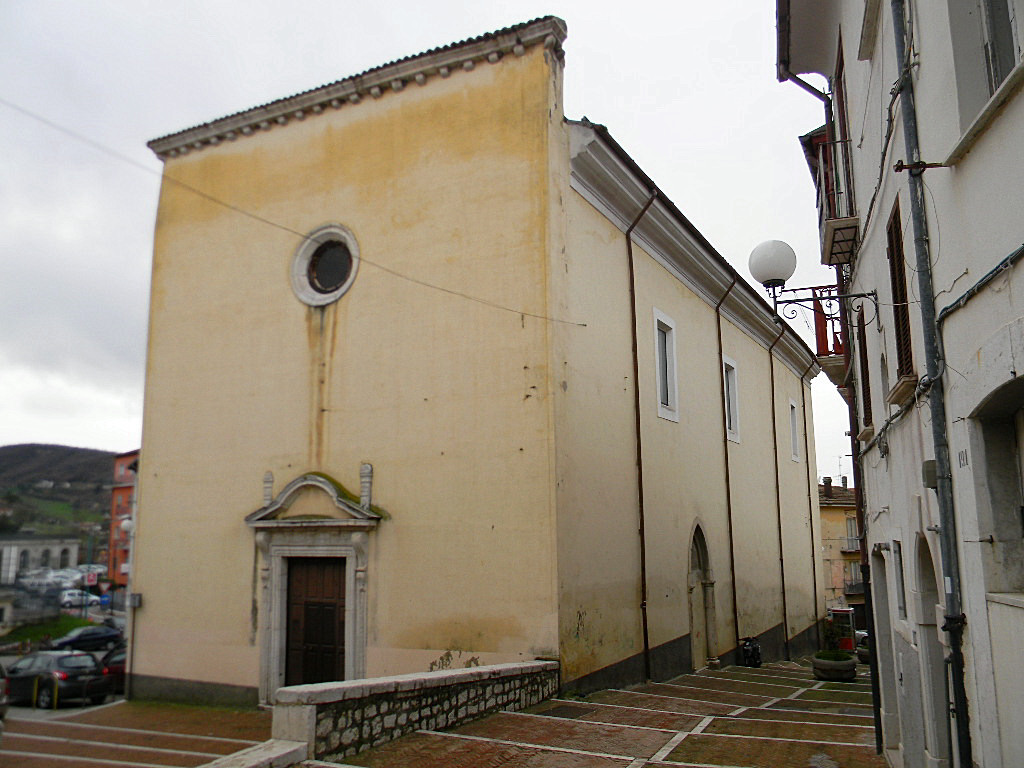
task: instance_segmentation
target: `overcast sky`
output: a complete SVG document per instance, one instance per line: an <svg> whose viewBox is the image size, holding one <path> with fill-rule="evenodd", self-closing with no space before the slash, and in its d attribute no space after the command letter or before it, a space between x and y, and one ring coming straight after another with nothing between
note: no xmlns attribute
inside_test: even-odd
<svg viewBox="0 0 1024 768"><path fill-rule="evenodd" d="M147 140L333 81L395 59L551 13L566 20L565 115L601 123L744 277L749 250L764 239L783 239L795 246L801 265L792 285L832 283L832 272L820 266L812 184L796 138L823 123L822 104L793 85L776 83L773 0L741 0L607 3L561 0L545 2L391 2L228 0L50 2L46 0L0 0L0 440L0 445L35 442L128 451L140 445L149 278L153 228L161 165L145 146ZM845 406L822 373L814 384L818 475L837 475L850 472ZM794 323L812 343L807 322ZM42 117L65 133L18 110Z"/></svg>

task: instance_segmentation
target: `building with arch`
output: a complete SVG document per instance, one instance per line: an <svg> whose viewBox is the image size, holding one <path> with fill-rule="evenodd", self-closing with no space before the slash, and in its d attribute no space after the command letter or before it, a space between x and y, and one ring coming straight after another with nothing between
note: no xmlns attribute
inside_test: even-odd
<svg viewBox="0 0 1024 768"><path fill-rule="evenodd" d="M853 370L836 377L852 404L858 458L879 674L881 744L901 766L1024 766L1024 680L1019 655L1024 628L1024 364L1024 300L1019 262L1024 255L1019 180L1024 169L1024 117L1021 0L994 2L862 2L778 0L778 77L792 80L826 104L826 124L801 138L817 188L823 262L835 265L841 292L875 292L877 303L866 302L850 316ZM823 75L828 84L820 89L804 75Z"/></svg>
<svg viewBox="0 0 1024 768"><path fill-rule="evenodd" d="M426 52L150 142L165 166L155 237L147 378L132 590L139 594L132 659L136 694L271 702L280 685L549 658L559 660L563 687L581 690L675 674L733 659L740 636L759 635L767 658L795 655L816 643L821 604L809 380L819 371L814 354L697 230L601 125L562 116L563 22L550 16Z"/></svg>

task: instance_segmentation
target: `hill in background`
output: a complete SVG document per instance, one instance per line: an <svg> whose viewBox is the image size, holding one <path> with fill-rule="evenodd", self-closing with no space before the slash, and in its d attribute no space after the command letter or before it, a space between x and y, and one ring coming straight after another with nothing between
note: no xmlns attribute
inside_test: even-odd
<svg viewBox="0 0 1024 768"><path fill-rule="evenodd" d="M50 534L76 535L84 540L90 532L96 534L108 523L111 499L110 487L113 481L113 461L116 454L111 452L57 445L21 444L0 447L0 507L11 510L10 514L0 518L0 532L9 533L31 531Z"/></svg>

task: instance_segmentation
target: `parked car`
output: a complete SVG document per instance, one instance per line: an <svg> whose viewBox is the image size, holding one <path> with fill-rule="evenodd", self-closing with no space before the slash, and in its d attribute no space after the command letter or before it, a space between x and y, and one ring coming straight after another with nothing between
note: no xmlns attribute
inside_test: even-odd
<svg viewBox="0 0 1024 768"><path fill-rule="evenodd" d="M869 640L867 632L863 632L863 635L858 631L858 640L856 648L856 654L860 662L866 664L870 663L871 656L870 651Z"/></svg>
<svg viewBox="0 0 1024 768"><path fill-rule="evenodd" d="M122 633L117 629L103 625L89 625L75 628L62 637L52 641L50 648L54 650L76 650L87 651L106 650L114 648L123 641Z"/></svg>
<svg viewBox="0 0 1024 768"><path fill-rule="evenodd" d="M87 699L94 704L102 704L111 692L112 680L102 674L102 668L91 654L77 651L40 651L22 657L7 669L7 693L11 702L35 703L40 708L53 708L66 699Z"/></svg>
<svg viewBox="0 0 1024 768"><path fill-rule="evenodd" d="M118 647L106 653L100 662L102 667L103 673L111 679L113 693L118 694L124 694L125 682L126 656L127 649L124 647Z"/></svg>
<svg viewBox="0 0 1024 768"><path fill-rule="evenodd" d="M90 606L100 605L100 597L78 589L68 589L61 592L59 600L60 604L63 608L80 607L87 603Z"/></svg>

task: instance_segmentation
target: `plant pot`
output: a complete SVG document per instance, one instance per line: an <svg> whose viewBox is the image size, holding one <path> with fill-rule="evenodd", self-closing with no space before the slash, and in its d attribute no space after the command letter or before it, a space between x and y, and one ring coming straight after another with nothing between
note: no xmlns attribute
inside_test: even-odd
<svg viewBox="0 0 1024 768"><path fill-rule="evenodd" d="M819 658L816 656L812 658L813 675L817 680L841 682L846 681L852 681L856 679L856 672L857 659L851 655L847 660L834 661Z"/></svg>

